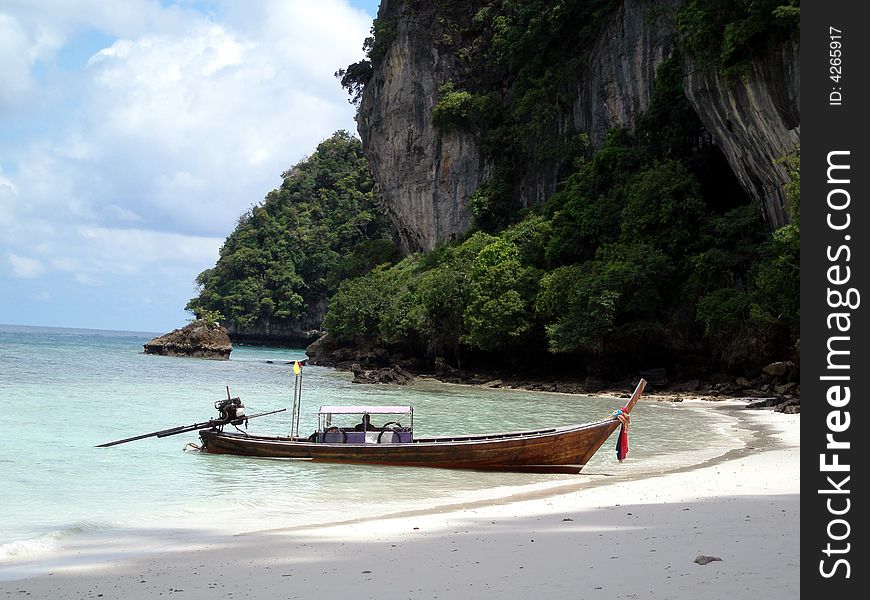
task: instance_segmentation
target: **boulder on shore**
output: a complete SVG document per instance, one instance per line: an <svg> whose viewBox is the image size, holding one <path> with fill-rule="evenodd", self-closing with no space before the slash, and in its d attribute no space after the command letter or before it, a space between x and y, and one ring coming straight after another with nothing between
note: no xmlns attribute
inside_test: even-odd
<svg viewBox="0 0 870 600"><path fill-rule="evenodd" d="M179 329L153 339L144 344L144 353L149 354L154 354L170 356L180 356L222 360L227 360L232 350L232 345L226 329L219 325L210 325L201 320L197 320Z"/></svg>
<svg viewBox="0 0 870 600"><path fill-rule="evenodd" d="M415 377L401 367L397 365L389 367L369 369L363 368L359 363L355 363L350 367L354 375L353 383L383 383L401 385L407 385L414 382Z"/></svg>

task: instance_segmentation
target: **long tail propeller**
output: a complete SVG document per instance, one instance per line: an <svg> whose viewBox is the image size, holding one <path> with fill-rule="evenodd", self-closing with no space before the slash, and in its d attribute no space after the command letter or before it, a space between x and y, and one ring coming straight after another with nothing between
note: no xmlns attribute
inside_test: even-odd
<svg viewBox="0 0 870 600"><path fill-rule="evenodd" d="M244 423L251 419L286 411L286 407L276 410L250 415L236 416L234 415L223 418L213 419L203 422L169 428L161 430L138 435L105 443L94 446L99 448L108 447L151 437L166 437L197 430L222 426L230 424L237 425ZM236 398L230 398L229 400L239 400ZM238 405L241 406L240 400Z"/></svg>

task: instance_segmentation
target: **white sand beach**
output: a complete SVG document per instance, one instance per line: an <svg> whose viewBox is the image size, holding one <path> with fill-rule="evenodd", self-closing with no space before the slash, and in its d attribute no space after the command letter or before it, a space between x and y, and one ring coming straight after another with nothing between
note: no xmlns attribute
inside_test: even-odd
<svg viewBox="0 0 870 600"><path fill-rule="evenodd" d="M369 598L374 599L517 599L532 598L611 599L628 598L693 599L742 598L791 599L799 596L800 534L800 416L741 409L740 417L752 431L747 447L695 468L631 480L617 478L594 485L528 494L493 503L480 503L314 528L288 528L203 540L201 545L137 555L104 553L104 558L18 580L0 582L0 598L207 599ZM699 555L718 558L704 564L694 562Z"/></svg>

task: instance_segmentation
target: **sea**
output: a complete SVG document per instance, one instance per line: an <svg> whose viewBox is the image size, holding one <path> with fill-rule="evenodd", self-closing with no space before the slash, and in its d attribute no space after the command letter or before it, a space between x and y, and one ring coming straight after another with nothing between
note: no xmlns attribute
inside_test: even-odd
<svg viewBox="0 0 870 600"><path fill-rule="evenodd" d="M230 394L241 398L248 413L288 410L249 421L248 432L267 435L289 434L295 377L291 361L305 359L304 349L236 345L228 361L144 355L143 344L158 333L0 325L0 409L4 426L0 444L0 579L12 579L125 553L152 552L245 532L323 524L504 498L544 488L591 486L616 478L642 477L703 463L743 444L735 419L726 412L706 410L686 404L640 401L633 413L628 459L617 462L614 435L579 475L475 472L458 470L331 464L198 453L195 432L99 448L98 444L168 428L202 422L216 416L214 403ZM308 365L301 372L300 435L314 432L321 404L412 405L417 436L511 431L580 423L607 417L624 399L447 384L422 379L409 386L353 384L349 373Z"/></svg>

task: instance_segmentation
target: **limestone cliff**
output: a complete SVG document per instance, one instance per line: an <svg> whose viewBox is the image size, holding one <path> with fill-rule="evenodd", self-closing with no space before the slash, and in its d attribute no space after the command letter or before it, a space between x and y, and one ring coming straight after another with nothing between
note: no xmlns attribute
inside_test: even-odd
<svg viewBox="0 0 870 600"><path fill-rule="evenodd" d="M302 319L274 323L270 320L249 326L242 326L231 322L226 325L228 335L235 343L246 344L283 344L296 347L305 347L312 343L320 337L322 333L319 329L326 311L327 303L326 298L321 298L312 304L307 315Z"/></svg>
<svg viewBox="0 0 870 600"><path fill-rule="evenodd" d="M391 40L383 59L377 62L364 89L357 118L359 133L385 208L394 223L405 251L428 250L463 233L472 225L468 199L492 175L493 166L486 161L477 136L462 129L441 133L432 124L432 110L439 98L439 87L446 82L459 82L468 74L467 57L459 57L455 51L461 44L456 32L447 28L438 11L451 10L451 22L468 22L485 3L481 0L451 3L422 0L411 2L383 0L378 19L390 24ZM779 160L799 143L798 48L794 43L751 62L748 76L730 79L685 60L685 92L712 139L721 150L744 190L763 204L767 222L773 229L788 222L781 186L788 180ZM576 96L571 109L556 117L556 136L568 131L585 132L595 148L600 146L608 129L615 127L633 127L650 100L657 67L672 55L677 35L671 20L660 15L679 6L680 0L665 3L642 0L623 0L599 31L576 78ZM524 207L541 202L554 192L560 165L544 161L528 166L516 191Z"/></svg>
<svg viewBox="0 0 870 600"><path fill-rule="evenodd" d="M399 235L403 251L431 250L438 242L451 239L469 228L471 219L466 200L488 176L488 168L482 162L477 142L471 134L459 131L442 136L433 125L431 117L433 108L438 99L438 87L445 82L459 78L461 71L456 55L441 43L446 33L436 17L436 5L431 2L412 3L395 0L382 0L378 18L389 20L394 36L387 54L374 71L371 81L366 85L357 116L358 130L381 197ZM465 13L461 18L470 19L475 1L458 8Z"/></svg>
<svg viewBox="0 0 870 600"><path fill-rule="evenodd" d="M641 0L625 0L615 16L599 35L591 50L587 68L578 74L576 96L571 117L573 125L578 131L586 132L596 148L603 143L607 131L614 127L633 127L637 116L645 110L652 94L653 84L658 66L669 57L673 49L673 32L665 19L648 18L653 3Z"/></svg>
<svg viewBox="0 0 870 600"><path fill-rule="evenodd" d="M800 86L799 49L796 44L790 43L751 63L748 74L741 77L728 77L688 64L685 91L705 126L723 152L740 183L750 196L761 200L768 224L775 228L789 223L782 186L789 180L781 159L793 150L800 140Z"/></svg>

